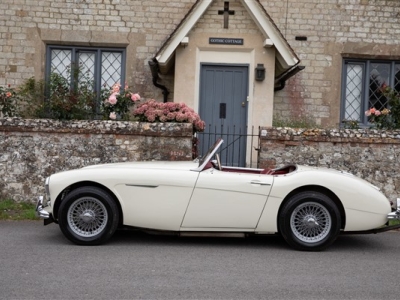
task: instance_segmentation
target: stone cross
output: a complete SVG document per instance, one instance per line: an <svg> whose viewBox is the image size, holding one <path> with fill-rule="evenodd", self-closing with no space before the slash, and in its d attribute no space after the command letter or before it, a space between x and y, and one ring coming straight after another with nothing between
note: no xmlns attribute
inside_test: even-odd
<svg viewBox="0 0 400 300"><path fill-rule="evenodd" d="M224 28L226 28L227 29L229 25L229 15L234 15L235 11L233 10L229 10L229 2L227 1L225 2L224 3L224 10L220 10L218 11L218 15L223 15L224 17Z"/></svg>

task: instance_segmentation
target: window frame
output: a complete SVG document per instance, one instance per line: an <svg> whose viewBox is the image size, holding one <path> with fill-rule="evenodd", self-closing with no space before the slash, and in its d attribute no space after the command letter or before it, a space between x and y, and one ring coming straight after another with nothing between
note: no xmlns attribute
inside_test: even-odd
<svg viewBox="0 0 400 300"><path fill-rule="evenodd" d="M366 110L370 109L369 104L369 97L370 93L369 88L370 80L371 64L381 63L390 65L389 77L389 81L388 86L393 87L395 84L396 66L400 64L400 60L369 59L351 58L344 58L342 65L341 93L340 114L340 123L343 127L342 121L345 121L346 109L345 100L346 102L347 76L347 64L361 65L363 68L363 72L361 96L361 100L360 117L361 120L358 124L360 128L369 128L372 124L368 122L368 118L365 114Z"/></svg>
<svg viewBox="0 0 400 300"><path fill-rule="evenodd" d="M93 71L94 81L94 89L96 93L98 100L102 86L101 87L102 75L102 63L101 58L103 52L108 52L121 53L121 74L120 83L123 85L126 81L126 48L110 47L99 47L81 46L67 45L48 44L46 47L46 51L45 58L46 56L45 69L45 81L48 82L51 73L52 55L51 55L53 50L71 50L71 63L79 64L79 57L78 53L86 51L88 52L95 53L94 72ZM71 88L73 85L74 80L71 80Z"/></svg>

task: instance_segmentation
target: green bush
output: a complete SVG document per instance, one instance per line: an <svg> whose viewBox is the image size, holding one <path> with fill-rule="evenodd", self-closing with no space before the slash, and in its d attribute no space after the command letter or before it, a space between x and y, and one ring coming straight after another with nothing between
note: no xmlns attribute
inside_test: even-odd
<svg viewBox="0 0 400 300"><path fill-rule="evenodd" d="M86 76L78 71L80 73L75 75L81 77L80 81L75 81L71 88L70 80L56 73L51 74L48 86L48 98L44 106L45 108L45 112L50 118L62 120L81 119L93 119L95 114L96 102L96 95L94 91L94 83Z"/></svg>
<svg viewBox="0 0 400 300"><path fill-rule="evenodd" d="M18 111L17 109L19 100L19 96L16 91L16 90L12 88L11 88L9 84L6 88L0 86L0 110L3 116L6 117L11 117L18 116Z"/></svg>
<svg viewBox="0 0 400 300"><path fill-rule="evenodd" d="M19 104L18 111L19 109L19 115L25 118L45 118L45 108L44 110L45 101L44 103L45 87L44 80L37 80L33 77L28 79L19 87L18 92L20 96L23 100Z"/></svg>
<svg viewBox="0 0 400 300"><path fill-rule="evenodd" d="M62 120L103 118L104 119L119 119L128 120L131 118L130 107L140 100L140 95L129 90L126 84L123 90L118 82L109 88L104 85L98 98L94 90L94 81L90 78L90 74L79 67L74 68L68 68L65 73L67 76L65 77L58 73L52 72L48 81L40 80L35 80L33 77L27 80L20 87L18 91L23 100L20 109L20 116L27 118L48 118Z"/></svg>
<svg viewBox="0 0 400 300"><path fill-rule="evenodd" d="M96 112L96 100L97 96L94 90L94 83L87 72L83 72L82 67L72 67L67 69L67 78L58 73L52 72L47 83L43 80L35 80L33 77L25 81L19 88L19 92L23 100L20 105L20 115L24 117L43 118L49 118L61 120L84 119L94 119Z"/></svg>

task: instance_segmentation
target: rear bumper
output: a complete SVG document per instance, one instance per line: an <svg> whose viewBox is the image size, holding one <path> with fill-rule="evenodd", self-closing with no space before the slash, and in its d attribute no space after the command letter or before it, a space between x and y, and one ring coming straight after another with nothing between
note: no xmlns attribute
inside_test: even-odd
<svg viewBox="0 0 400 300"><path fill-rule="evenodd" d="M400 224L395 224L397 225L386 225L379 228L369 230L361 231L344 231L340 233L346 235L349 234L375 234L393 230L400 229Z"/></svg>
<svg viewBox="0 0 400 300"><path fill-rule="evenodd" d="M399 224L391 225L387 225L377 228L369 230L363 231L347 231L341 233L343 234L373 234L380 233L393 230L400 229L400 222ZM396 206L391 213L390 212L387 216L388 221L393 220L400 220L400 198L397 198L396 202Z"/></svg>
<svg viewBox="0 0 400 300"><path fill-rule="evenodd" d="M400 198L397 198L396 203L396 208L394 208L392 212L388 214L387 218L390 220L400 220Z"/></svg>

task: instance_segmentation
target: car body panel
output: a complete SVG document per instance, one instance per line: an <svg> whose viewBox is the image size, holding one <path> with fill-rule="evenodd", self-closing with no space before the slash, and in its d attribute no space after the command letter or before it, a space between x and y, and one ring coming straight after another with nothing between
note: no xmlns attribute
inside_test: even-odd
<svg viewBox="0 0 400 300"><path fill-rule="evenodd" d="M198 180L182 225L182 230L201 228L208 228L209 230L225 228L232 228L255 229L265 204L273 182L273 177L263 175L240 173L233 173L225 172L214 169L210 169L200 172Z"/></svg>
<svg viewBox="0 0 400 300"><path fill-rule="evenodd" d="M375 187L366 181L348 173L331 169L305 166L297 166L297 170L289 174L276 176L274 182L270 195L256 231L259 232L277 232L277 221L278 211L282 202L287 196L292 191L305 186L315 186L322 187L329 190L335 194L341 202L344 208L346 217L345 231L360 231L372 229L385 224L387 220L387 215L391 210L390 203L384 195Z"/></svg>
<svg viewBox="0 0 400 300"><path fill-rule="evenodd" d="M59 195L65 188L75 183L80 182L90 181L105 187L111 191L117 198L122 208L124 225L165 230L179 230L185 212L199 173L189 170L197 165L192 162L161 163L151 162L149 163L134 163L103 165L88 167L77 170L62 172L51 176L50 185L50 191L52 203L51 207L54 207L55 195Z"/></svg>
<svg viewBox="0 0 400 300"><path fill-rule="evenodd" d="M136 172L132 177L141 175L140 179L124 184L120 184L115 187L123 208L124 224L130 226L156 229L163 230L172 230L177 231L180 227L198 176L198 172L176 171L158 171L156 176L161 176L155 185L155 174L153 170L141 170L140 174Z"/></svg>

